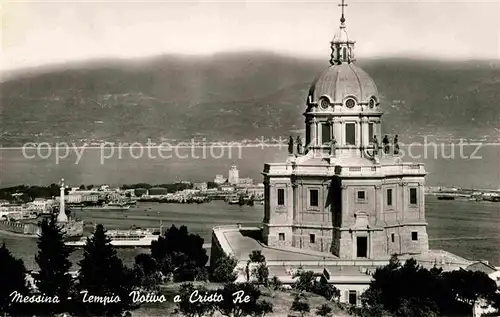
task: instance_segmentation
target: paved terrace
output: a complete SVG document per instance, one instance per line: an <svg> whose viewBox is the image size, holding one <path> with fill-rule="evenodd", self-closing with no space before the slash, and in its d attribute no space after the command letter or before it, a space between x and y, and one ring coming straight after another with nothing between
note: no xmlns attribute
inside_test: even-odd
<svg viewBox="0 0 500 317"><path fill-rule="evenodd" d="M250 253L255 250L260 250L265 257L270 270L270 275L283 276L291 276L299 266L307 270L322 271L326 267L332 276L349 276L353 277L362 275L366 276L373 272L375 268L388 264L389 257L378 259L359 259L354 260L346 259L341 259L331 254L326 253L295 248L275 248L269 247L263 244L255 238L259 235L261 229L256 227L241 227L236 226L221 226L213 228L215 237L225 254L234 255L239 261L237 268L243 273ZM446 270L454 270L460 268L464 268L472 262L451 253L439 250L431 250L427 253L418 255L401 255L399 260L404 261L409 258L413 257L424 267L430 268L436 265Z"/></svg>

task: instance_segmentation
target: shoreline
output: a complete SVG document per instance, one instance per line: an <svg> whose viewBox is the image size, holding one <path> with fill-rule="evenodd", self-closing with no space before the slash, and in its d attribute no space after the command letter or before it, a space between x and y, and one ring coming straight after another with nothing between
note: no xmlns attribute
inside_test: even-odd
<svg viewBox="0 0 500 317"><path fill-rule="evenodd" d="M175 149L186 149L211 147L222 148L260 148L262 149L266 147L271 148L288 148L288 143L279 143L245 144L240 144L237 142L213 142L191 144L187 142L177 142L188 145L171 145L166 141L167 145L145 144L138 142L122 142L131 145L111 145L104 143L100 145L76 145L75 143L67 142L56 142L52 144L66 144L66 146L51 146L51 143L47 142L42 142L38 143L34 142L30 146L6 147L0 146L0 150L24 150L35 149L41 145L48 145L52 149L66 149L70 148L75 149L134 149L138 147L133 144L139 145L139 147L152 149L166 148ZM433 140L429 142L441 142L440 146L500 146L500 142L487 142L471 140L471 141L460 143L446 142L443 140ZM430 146L434 146L434 144L421 144L416 142L407 144L401 143L400 147L403 148L410 146L421 147ZM114 144L116 143L120 144L121 142L109 142Z"/></svg>

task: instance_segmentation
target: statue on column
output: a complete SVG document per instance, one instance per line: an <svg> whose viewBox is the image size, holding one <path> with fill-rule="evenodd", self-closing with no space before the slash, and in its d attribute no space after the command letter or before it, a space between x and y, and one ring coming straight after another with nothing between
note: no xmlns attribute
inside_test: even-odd
<svg viewBox="0 0 500 317"><path fill-rule="evenodd" d="M302 140L300 136L298 136L296 140L297 144L297 154L301 155L302 153Z"/></svg>
<svg viewBox="0 0 500 317"><path fill-rule="evenodd" d="M385 135L382 141L382 142L384 146L384 153L387 154L389 153L389 140L387 135Z"/></svg>
<svg viewBox="0 0 500 317"><path fill-rule="evenodd" d="M332 140L330 142L330 156L331 156L335 157L336 155L336 141L335 136L332 136Z"/></svg>
<svg viewBox="0 0 500 317"><path fill-rule="evenodd" d="M288 147L288 151L289 155L293 155L293 146L294 141L292 136L289 136Z"/></svg>
<svg viewBox="0 0 500 317"><path fill-rule="evenodd" d="M378 140L376 135L375 134L373 138L374 150L373 155L376 156L378 155L379 147L379 145Z"/></svg>
<svg viewBox="0 0 500 317"><path fill-rule="evenodd" d="M399 154L399 148L398 139L398 135L396 135L394 139L394 153L395 155Z"/></svg>

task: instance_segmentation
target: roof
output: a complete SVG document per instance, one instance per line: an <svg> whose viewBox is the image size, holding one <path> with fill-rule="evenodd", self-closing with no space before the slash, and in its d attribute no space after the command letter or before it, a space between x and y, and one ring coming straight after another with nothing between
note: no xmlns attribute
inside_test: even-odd
<svg viewBox="0 0 500 317"><path fill-rule="evenodd" d="M368 103L373 96L378 103L378 90L373 80L364 70L352 63L343 63L339 65L334 65L321 72L310 88L308 97L310 102L317 102L323 96L327 96L332 103L342 104L347 96L353 97L359 103Z"/></svg>
<svg viewBox="0 0 500 317"><path fill-rule="evenodd" d="M473 271L477 271L482 272L488 275L497 271L495 267L486 262L482 261L478 261L478 262L473 263L466 267L467 270Z"/></svg>

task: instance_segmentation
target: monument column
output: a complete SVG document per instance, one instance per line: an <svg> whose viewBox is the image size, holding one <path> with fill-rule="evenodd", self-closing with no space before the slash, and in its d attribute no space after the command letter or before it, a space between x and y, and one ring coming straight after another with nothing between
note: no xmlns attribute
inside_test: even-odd
<svg viewBox="0 0 500 317"><path fill-rule="evenodd" d="M57 217L57 222L67 222L68 220L67 216L65 212L65 190L64 179L61 179L60 196L60 204L59 213Z"/></svg>

